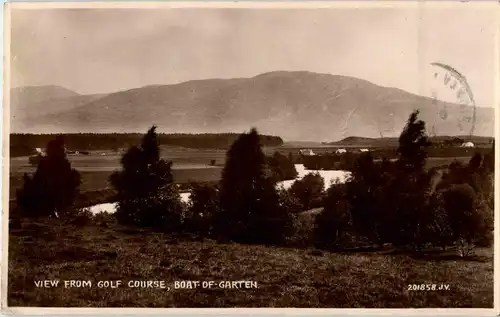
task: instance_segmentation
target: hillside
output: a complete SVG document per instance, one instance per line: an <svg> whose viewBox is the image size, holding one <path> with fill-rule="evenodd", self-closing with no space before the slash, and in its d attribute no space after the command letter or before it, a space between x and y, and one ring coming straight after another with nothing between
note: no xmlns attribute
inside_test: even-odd
<svg viewBox="0 0 500 317"><path fill-rule="evenodd" d="M436 102L429 98L414 95L398 89L382 87L366 81L350 77L306 72L289 72L279 71L263 74L250 78L197 80L173 85L150 86L113 93L79 105L40 115L22 118L14 117L12 123L12 131L40 133L56 132L143 132L153 124L158 124L160 132L197 133L241 132L255 125L261 133L279 135L286 140L319 141L339 140L352 135L368 137L398 136L410 112L416 108L421 109L421 117L430 124L434 123L439 134L455 135L468 134L457 127L467 114L458 105ZM493 135L493 108L478 108L476 115L475 135ZM440 119L437 108L446 106L448 112L445 120Z"/></svg>
<svg viewBox="0 0 500 317"><path fill-rule="evenodd" d="M343 253L332 253L311 249L300 249L217 243L212 240L191 239L120 226L103 216L103 220L87 226L79 226L51 220L25 222L18 228L10 229L9 244L8 306L69 307L266 307L327 308L487 308L493 306L493 249L479 249L476 256L468 260L459 259L452 254L435 255L431 254L420 258L387 250ZM257 283L257 288L245 289L231 289L218 287L191 289L174 289L174 281L252 281ZM37 288L33 281L36 276L66 280L90 280L93 287L67 288L63 287ZM127 287L128 281L151 280L163 281L172 290L135 288ZM450 285L452 291L408 291L408 284L432 283ZM119 288L97 288L98 280L119 280L123 282Z"/></svg>
<svg viewBox="0 0 500 317"><path fill-rule="evenodd" d="M11 102L13 107L14 107L21 103L39 102L39 101L71 97L78 96L79 94L73 91L63 87L51 85L44 86L30 86L16 87L11 89Z"/></svg>

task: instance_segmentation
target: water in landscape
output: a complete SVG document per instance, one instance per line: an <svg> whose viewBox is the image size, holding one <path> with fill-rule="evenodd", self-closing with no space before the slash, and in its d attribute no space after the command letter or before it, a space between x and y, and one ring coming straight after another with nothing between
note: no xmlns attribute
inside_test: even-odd
<svg viewBox="0 0 500 317"><path fill-rule="evenodd" d="M295 164L295 167L298 173L298 175L296 179L278 182L277 187L281 187L287 189L289 189L295 181L301 179L305 176L310 173L316 173L320 174L323 178L325 183L325 190L329 188L332 183L341 183L345 182L350 173L346 171L338 170L309 170L305 168L303 164ZM116 210L116 203L103 203L89 207L90 212L94 214L103 212L114 213ZM183 202L188 203L190 202L190 197L191 193L188 192L179 193Z"/></svg>
<svg viewBox="0 0 500 317"><path fill-rule="evenodd" d="M325 191L329 188L332 183L344 183L347 179L351 172L340 170L307 170L303 164L294 164L298 174L297 178L290 180L286 180L278 183L277 186L282 188L289 189L295 181L301 179L308 174L313 173L317 173L323 177L325 185Z"/></svg>

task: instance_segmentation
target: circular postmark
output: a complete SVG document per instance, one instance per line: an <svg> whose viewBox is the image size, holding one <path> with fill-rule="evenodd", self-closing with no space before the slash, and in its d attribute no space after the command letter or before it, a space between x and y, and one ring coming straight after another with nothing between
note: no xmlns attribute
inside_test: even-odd
<svg viewBox="0 0 500 317"><path fill-rule="evenodd" d="M465 135L472 136L475 128L476 106L472 91L466 80L465 76L449 65L437 62L431 64L432 73L431 86L431 95L436 112L434 116L435 120L431 127L431 134L435 136L440 133L439 128L441 121L454 120L461 135ZM444 101L449 100L449 102Z"/></svg>

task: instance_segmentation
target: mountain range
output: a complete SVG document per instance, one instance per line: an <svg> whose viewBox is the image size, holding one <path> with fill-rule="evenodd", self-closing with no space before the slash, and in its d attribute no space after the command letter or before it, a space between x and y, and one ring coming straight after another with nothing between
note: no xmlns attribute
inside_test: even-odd
<svg viewBox="0 0 500 317"><path fill-rule="evenodd" d="M378 137L393 137L399 135L413 109L420 109L420 118L426 121L429 131L441 135L464 135L470 132L472 113L472 107L443 102L409 93L399 89L380 86L358 78L301 71L276 71L249 78L195 80L171 85L155 85L104 94L83 95L59 86L18 87L11 89L10 101L11 133L65 133L88 132L100 133L121 132L144 132L155 123L161 133L212 133L248 131L252 127L256 127L261 133L281 136L285 140L318 141L335 141L349 136ZM494 136L494 108L477 107L475 117L474 135Z"/></svg>

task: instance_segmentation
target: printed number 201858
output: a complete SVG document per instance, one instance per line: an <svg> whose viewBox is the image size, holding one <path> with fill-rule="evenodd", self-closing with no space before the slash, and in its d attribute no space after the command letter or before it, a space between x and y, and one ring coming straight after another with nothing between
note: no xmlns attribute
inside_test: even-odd
<svg viewBox="0 0 500 317"><path fill-rule="evenodd" d="M447 284L439 284L441 285L433 284L408 284L408 290L411 291L428 291L445 290L449 290L450 286Z"/></svg>

